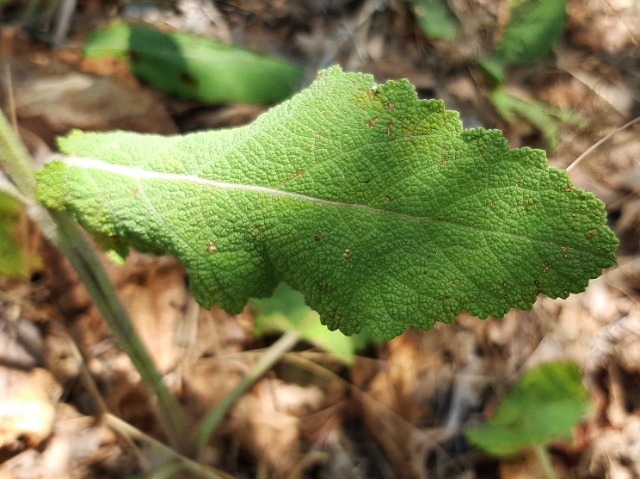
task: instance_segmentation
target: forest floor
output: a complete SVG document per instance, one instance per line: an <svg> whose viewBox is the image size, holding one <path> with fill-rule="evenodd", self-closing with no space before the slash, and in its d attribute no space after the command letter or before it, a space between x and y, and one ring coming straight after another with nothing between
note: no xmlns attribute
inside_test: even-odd
<svg viewBox="0 0 640 479"><path fill-rule="evenodd" d="M448 108L458 110L465 125L503 129L511 148L525 145L548 150L551 166L564 169L592 146L596 146L569 173L576 186L592 191L606 203L610 226L621 240L617 265L590 282L586 291L563 300L539 299L530 312L513 310L501 319L480 320L463 314L451 325L438 324L432 331L411 330L384 344L368 346L349 366L308 345L300 345L234 403L202 455L202 463L226 472L230 477L325 478L544 478L534 452L497 459L468 444L463 430L488 418L511 385L531 366L558 358L578 363L592 407L571 438L553 441L547 446L558 478L640 478L640 126L620 127L640 115L640 8L634 0L569 0L563 36L550 55L532 65L509 69L505 86L507 92L571 113L580 122L553 120L556 141L521 116L503 119L491 99L491 85L475 61L489 54L508 18L508 1L458 0L449 2L463 32L453 41L433 40L422 32L409 2L376 0L273 1L239 0L224 2L177 1L174 7L144 4L118 8L116 1L84 0L76 6L62 45L54 49L49 43L56 20L32 16L30 28L22 28L25 12L11 2L2 7L1 41L3 111L17 119L21 136L39 165L56 149L55 137L75 128L90 130L123 129L164 134L246 124L268 107L244 104L210 104L173 98L137 80L119 60L85 60L80 44L92 29L115 19L144 18L155 25L188 30L300 63L308 80L320 69L337 63L347 70L373 73L377 81L408 77L422 98L443 98ZM147 438L164 439L147 392L126 355L119 350L72 268L26 219L21 226L22 246L34 260L26 279L0 278L0 478L179 477L169 468L174 455ZM133 253L121 267L103 260L141 336L192 426L231 389L275 338L256 338L252 332L254 308L234 317L218 309L202 310L190 296L183 269L174 259ZM136 428L128 433L95 413L103 408Z"/></svg>

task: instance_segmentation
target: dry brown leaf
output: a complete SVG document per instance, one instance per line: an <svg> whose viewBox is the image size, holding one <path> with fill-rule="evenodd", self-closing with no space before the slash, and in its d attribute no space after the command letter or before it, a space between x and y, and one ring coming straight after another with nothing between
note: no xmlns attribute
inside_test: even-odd
<svg viewBox="0 0 640 479"><path fill-rule="evenodd" d="M55 417L55 402L60 392L59 387L49 372L43 369L37 368L27 373L13 370L0 369L2 376L1 382L5 384L8 382L13 383L9 388L0 390L0 449L9 448L21 448L19 444L23 443L28 447L36 447L51 435Z"/></svg>

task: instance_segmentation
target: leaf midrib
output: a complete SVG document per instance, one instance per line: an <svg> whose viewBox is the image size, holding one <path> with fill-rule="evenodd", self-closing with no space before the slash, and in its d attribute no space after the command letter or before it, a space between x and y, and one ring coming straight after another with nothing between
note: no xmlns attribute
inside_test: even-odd
<svg viewBox="0 0 640 479"><path fill-rule="evenodd" d="M72 156L68 156L58 159L64 164L70 167L77 167L83 169L92 169L114 174L126 176L136 180L147 179L152 179L170 181L190 182L201 185L228 191L246 191L290 198L322 205L347 208L359 209L373 213L397 216L405 219L425 221L440 221L435 218L428 216L419 216L377 208L365 204L355 203L349 203L325 199L299 193L257 185L252 185L207 179L195 175L150 171L142 168L125 165L114 164L92 158Z"/></svg>
<svg viewBox="0 0 640 479"><path fill-rule="evenodd" d="M167 173L147 170L139 167L111 163L86 157L72 156L64 156L57 159L65 165L82 169L92 169L125 176L138 180L147 179L188 182L227 191L243 191L266 194L305 201L310 203L336 207L357 209L371 213L387 215L415 221L431 221L437 223L445 223L455 227L468 229L493 234L497 233L537 242L562 246L546 238L541 238L504 231L493 231L429 216L421 216L376 208L365 204L341 202L263 186L206 179L195 175L175 173ZM578 247L573 249L581 251Z"/></svg>

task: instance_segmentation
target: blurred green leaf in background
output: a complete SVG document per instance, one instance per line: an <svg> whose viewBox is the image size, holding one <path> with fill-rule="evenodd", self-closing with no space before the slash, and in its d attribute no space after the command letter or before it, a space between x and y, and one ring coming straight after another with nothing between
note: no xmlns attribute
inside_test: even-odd
<svg viewBox="0 0 640 479"><path fill-rule="evenodd" d="M481 426L466 430L466 435L470 442L492 454L500 456L512 455L525 448L542 445L555 438L570 438L572 428L584 415L589 403L588 393L582 383L580 371L575 363L567 361L556 361L541 364L528 370L501 401L494 416Z"/></svg>
<svg viewBox="0 0 640 479"><path fill-rule="evenodd" d="M512 3L510 20L506 26L500 40L496 43L493 56L479 61L479 65L497 84L505 83L505 68L516 65L530 65L545 57L562 36L566 15L566 0L517 0Z"/></svg>
<svg viewBox="0 0 640 479"><path fill-rule="evenodd" d="M449 6L447 0L411 0L412 6L420 27L428 38L445 40L450 42L455 40L458 36L460 27L459 23Z"/></svg>
<svg viewBox="0 0 640 479"><path fill-rule="evenodd" d="M284 100L297 90L303 75L303 69L299 66L286 61L215 41L207 38L180 32L165 32L149 26L138 26L115 23L105 28L93 31L86 40L83 48L85 56L91 60L112 56L128 61L132 71L136 76L161 90L185 99L194 99L209 103L231 102L236 103L275 103Z"/></svg>
<svg viewBox="0 0 640 479"><path fill-rule="evenodd" d="M576 128L584 128L588 125L581 116L566 109L558 108L540 101L520 97L506 91L503 87L499 86L491 91L490 98L501 117L511 123L517 121L517 117L522 118L539 130L544 138L546 152L551 152L557 148L561 140L561 125L570 125Z"/></svg>
<svg viewBox="0 0 640 479"><path fill-rule="evenodd" d="M500 40L495 47L495 56L506 64L511 65L522 65L531 64L545 57L562 35L566 16L566 0L516 0L511 7L511 18Z"/></svg>

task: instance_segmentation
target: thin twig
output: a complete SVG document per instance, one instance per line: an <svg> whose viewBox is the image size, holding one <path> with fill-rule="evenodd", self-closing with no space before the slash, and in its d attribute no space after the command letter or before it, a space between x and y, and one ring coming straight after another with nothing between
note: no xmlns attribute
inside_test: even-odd
<svg viewBox="0 0 640 479"><path fill-rule="evenodd" d="M194 461L170 448L131 425L111 414L106 414L105 417L107 425L119 433L148 444L165 455L177 459L183 466L183 468L187 469L201 477L211 479L234 479L233 477L224 472L204 465Z"/></svg>
<svg viewBox="0 0 640 479"><path fill-rule="evenodd" d="M542 469L543 474L546 479L559 479L554 469L550 458L545 445L535 444L533 448L535 455Z"/></svg>
<svg viewBox="0 0 640 479"><path fill-rule="evenodd" d="M202 421L197 430L194 437L194 441L198 452L198 456L202 455L205 447L211 436L230 407L261 377L277 362L296 345L302 332L314 318L311 317L301 323L294 329L287 332L268 348L233 389L222 398L219 403L210 410Z"/></svg>
<svg viewBox="0 0 640 479"><path fill-rule="evenodd" d="M58 12L54 34L52 40L54 47L60 47L66 38L70 28L71 21L76 5L76 0L63 0L59 4Z"/></svg>
<svg viewBox="0 0 640 479"><path fill-rule="evenodd" d="M12 77L11 72L11 65L8 61L5 65L5 98L7 99L7 103L6 107L10 122L13 127L14 132L18 133L17 123L17 119L15 103L15 99L13 89Z"/></svg>
<svg viewBox="0 0 640 479"><path fill-rule="evenodd" d="M581 154L578 158L571 163L566 169L567 172L571 171L575 166L596 149L602 144L619 132L631 126L640 120L640 116L639 116L619 127L608 134L595 143Z"/></svg>

